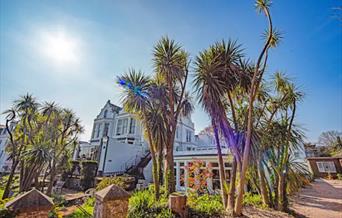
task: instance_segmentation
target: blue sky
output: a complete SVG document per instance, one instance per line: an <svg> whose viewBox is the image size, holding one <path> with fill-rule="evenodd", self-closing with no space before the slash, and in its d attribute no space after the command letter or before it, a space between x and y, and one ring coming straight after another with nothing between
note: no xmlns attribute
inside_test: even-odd
<svg viewBox="0 0 342 218"><path fill-rule="evenodd" d="M201 0L147 1L109 1L62 0L58 1L0 1L0 112L6 110L18 96L29 92L42 101L56 101L61 105L73 109L81 119L86 129L82 139L89 139L93 119L108 99L120 105L120 91L114 82L115 77L131 67L151 73L152 69L151 53L154 43L163 36L167 35L180 43L194 57L200 51L216 41L230 38L236 40L243 46L246 56L255 59L262 45L261 35L265 27L265 18L255 12L253 1L230 0L220 1ZM342 5L341 1L322 0L292 1L275 1L271 9L275 26L283 33L283 39L279 47L271 52L266 77L277 71L282 71L295 80L306 94L304 101L300 105L296 121L305 128L308 140L316 141L320 132L327 130L342 130L342 22L337 20L333 8ZM209 124L209 119L198 105L193 116L197 132ZM0 123L5 123L4 116L1 116Z"/></svg>

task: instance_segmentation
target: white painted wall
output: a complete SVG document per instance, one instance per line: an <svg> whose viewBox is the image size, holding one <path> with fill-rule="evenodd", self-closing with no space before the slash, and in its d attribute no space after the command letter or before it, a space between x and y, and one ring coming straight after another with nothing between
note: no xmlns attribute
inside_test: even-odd
<svg viewBox="0 0 342 218"><path fill-rule="evenodd" d="M138 160L145 154L146 150L145 146L140 146L132 144L121 143L112 138L109 138L108 147L104 144L102 147L100 162L98 171L103 171L104 174L116 172L125 170L125 164L130 165L134 163L138 158Z"/></svg>

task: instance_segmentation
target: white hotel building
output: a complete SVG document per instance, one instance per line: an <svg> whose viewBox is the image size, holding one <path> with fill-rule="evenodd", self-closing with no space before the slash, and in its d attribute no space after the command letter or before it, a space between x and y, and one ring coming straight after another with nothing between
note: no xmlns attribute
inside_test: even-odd
<svg viewBox="0 0 342 218"><path fill-rule="evenodd" d="M143 130L140 122L133 115L126 112L120 107L113 104L108 100L97 116L94 120L93 128L91 138L89 142L80 142L79 146L74 153L74 159L82 158L96 160L99 162L98 169L98 174L104 176L119 175L125 173L139 175L151 183L152 179L152 173L150 157L148 145L143 136ZM177 125L174 148L174 160L175 164L176 190L184 190L188 187L187 180L189 173L186 166L194 160L201 160L204 164L211 172L213 176L207 182L209 192L219 188L219 175L217 153L215 142L213 137L205 134L195 135L194 126L190 116L180 118ZM225 162L225 169L228 181L230 176L232 157L224 143L222 143L222 151ZM298 160L304 161L305 155L304 150L300 152Z"/></svg>
<svg viewBox="0 0 342 218"><path fill-rule="evenodd" d="M146 180L151 181L151 166L148 145L143 136L143 130L140 122L133 115L126 112L121 108L108 101L94 120L93 128L91 138L89 142L80 142L79 146L74 153L74 159L85 158L99 161L98 172L99 175L108 176L131 172L140 173ZM213 174L213 179L207 182L209 187L217 187L219 177L218 175L217 152L210 136L204 135L196 136L193 123L190 116L180 118L177 125L174 148L175 173L176 177L177 190L184 190L186 186L187 169L184 167L193 160L202 160L211 165L211 169ZM230 169L228 148L223 148L224 156L226 160L226 169L228 173Z"/></svg>

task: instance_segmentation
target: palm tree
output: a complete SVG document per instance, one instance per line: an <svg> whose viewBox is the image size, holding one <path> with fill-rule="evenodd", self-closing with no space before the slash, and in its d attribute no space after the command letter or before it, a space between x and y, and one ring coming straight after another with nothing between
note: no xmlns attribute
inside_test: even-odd
<svg viewBox="0 0 342 218"><path fill-rule="evenodd" d="M12 131L10 127L10 124L15 120L16 116L16 111L13 109L9 109L4 112L4 114L7 114L6 119L6 130L9 135L10 140L11 150L10 159L12 160L11 171L9 175L9 177L6 184L2 198L3 199L8 198L9 196L10 191L10 187L13 181L13 179L17 166L19 163L17 156L16 145Z"/></svg>
<svg viewBox="0 0 342 218"><path fill-rule="evenodd" d="M28 191L31 187L32 182L34 178L38 178L39 175L43 167L51 158L51 151L47 144L40 144L38 145L32 146L32 147L26 150L23 154L25 160L26 166L29 170L26 171L23 177L24 177L23 186L22 190L24 191Z"/></svg>
<svg viewBox="0 0 342 218"><path fill-rule="evenodd" d="M68 150L73 148L73 144L77 139L78 134L82 133L84 130L80 123L80 121L72 110L64 108L56 111L54 118L51 125L52 139L49 143L52 149L52 154L50 165L50 182L47 189L46 194L51 195L52 190L56 175L58 171L58 167L62 157Z"/></svg>
<svg viewBox="0 0 342 218"><path fill-rule="evenodd" d="M280 73L275 74L275 85L276 89L282 96L286 96L284 98L282 112L283 110L285 114L283 123L284 122L286 126L285 141L285 145L282 153L280 157L280 162L278 170L279 180L279 201L278 208L283 211L287 208L287 203L285 198L286 192L285 188L286 186L286 178L288 170L288 163L290 155L289 154L291 146L294 146L298 144L298 141L292 139L298 139L298 136L294 138L293 130L294 120L295 119L297 103L301 101L303 97L303 93L296 88L294 84L289 81L290 80Z"/></svg>
<svg viewBox="0 0 342 218"><path fill-rule="evenodd" d="M166 145L166 154L164 178L165 185L168 193L175 192L174 173L173 148L176 130L177 123L183 102L188 74L188 55L182 47L173 40L171 40L167 37L164 37L158 41L154 48L153 56L153 60L156 74L166 86L167 90L166 103L168 113L166 118L167 124L166 139L165 147Z"/></svg>
<svg viewBox="0 0 342 218"><path fill-rule="evenodd" d="M286 188L289 177L286 175L289 171L291 163L290 158L290 151L298 148L298 144L302 143L303 133L294 125L295 107L296 103L301 100L303 94L295 88L294 84L284 75L280 73L276 73L272 82L272 86L274 90L265 89L265 85L263 83L257 93L256 112L255 114L257 122L253 132L256 136L253 141L253 145L251 154L253 158L250 159L257 161L252 162L256 168L258 172L259 185L260 189L259 191L265 204L271 207L273 206L279 210L283 210L287 208ZM265 177L264 169L268 169L268 174L273 176L273 184L269 184ZM291 178L300 178L300 172L299 177L291 170ZM271 185L273 185L275 194L271 194ZM274 97L267 93L274 93Z"/></svg>
<svg viewBox="0 0 342 218"><path fill-rule="evenodd" d="M153 171L153 179L155 191L155 195L156 199L159 199L159 191L160 193L158 174L156 154L156 145L154 142L158 139L153 140L153 136L152 131L156 131L154 136L160 139L163 137L161 133L159 136L157 128L164 128L160 124L153 128L156 119L160 119L153 106L152 100L150 97L152 84L150 77L144 76L142 72L138 71L138 72L131 68L128 72L121 76L117 79L119 84L124 88L122 99L122 103L125 111L136 115L137 118L141 121L144 128L145 135L147 139L151 155ZM152 89L154 91L156 89Z"/></svg>
<svg viewBox="0 0 342 218"><path fill-rule="evenodd" d="M18 115L19 122L18 127L22 129L22 135L21 139L20 146L16 154L20 164L20 180L19 191L23 191L24 184L24 175L25 171L29 170L26 165L25 161L22 157L22 153L25 152L29 144L33 144L33 140L36 122L36 118L38 110L39 104L33 96L29 94L25 94L27 95L22 96L17 100L14 101L14 108Z"/></svg>
<svg viewBox="0 0 342 218"><path fill-rule="evenodd" d="M249 95L247 123L247 129L244 150L242 163L242 167L240 177L239 188L235 206L235 212L238 216L242 215L242 206L244 191L244 186L246 182L246 174L248 166L249 158L251 147L251 142L253 126L254 121L253 117L254 105L255 98L263 75L265 71L268 57L268 50L274 45L276 45L275 39L279 39L279 37L273 37L277 34L274 34L272 21L269 9L271 4L270 0L256 0L256 7L259 12L263 12L268 20L267 39L259 56L256 63L253 74L249 91Z"/></svg>
<svg viewBox="0 0 342 218"><path fill-rule="evenodd" d="M234 134L226 116L226 105L230 106L234 112L235 117L235 112L232 104L225 102L226 94L231 101L231 92L239 83L239 76L240 68L237 63L242 56L238 45L234 41L229 41L226 44L223 40L221 43L217 43L199 54L196 59L196 72L194 80L195 89L198 95L199 103L201 103L204 109L210 115L218 153L218 157L220 176L221 191L223 203L226 208L227 202L226 180L225 177L224 165L219 138L219 129L222 132L235 157L240 158L237 150L235 138L233 136ZM235 180L231 184L231 191L229 196L230 200L234 199L234 186ZM232 203L228 204L231 208ZM233 174L237 173L234 170ZM235 175L232 175L233 179Z"/></svg>

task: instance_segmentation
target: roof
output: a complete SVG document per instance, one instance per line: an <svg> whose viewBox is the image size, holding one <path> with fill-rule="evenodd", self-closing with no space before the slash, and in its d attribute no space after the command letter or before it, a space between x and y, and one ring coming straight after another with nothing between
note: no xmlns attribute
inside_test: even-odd
<svg viewBox="0 0 342 218"><path fill-rule="evenodd" d="M113 110L117 111L117 112L121 110L122 108L116 105L112 104L110 100L107 101L107 102L113 109Z"/></svg>
<svg viewBox="0 0 342 218"><path fill-rule="evenodd" d="M51 198L50 198L38 190L34 188L33 189L25 193L18 196L6 204L6 208L10 208L15 211L18 210L23 210L28 209L32 210L32 208L43 207L47 207L52 208L54 204Z"/></svg>
<svg viewBox="0 0 342 218"><path fill-rule="evenodd" d="M95 193L96 197L98 197L102 200L114 200L118 199L129 198L130 194L122 188L113 184Z"/></svg>

